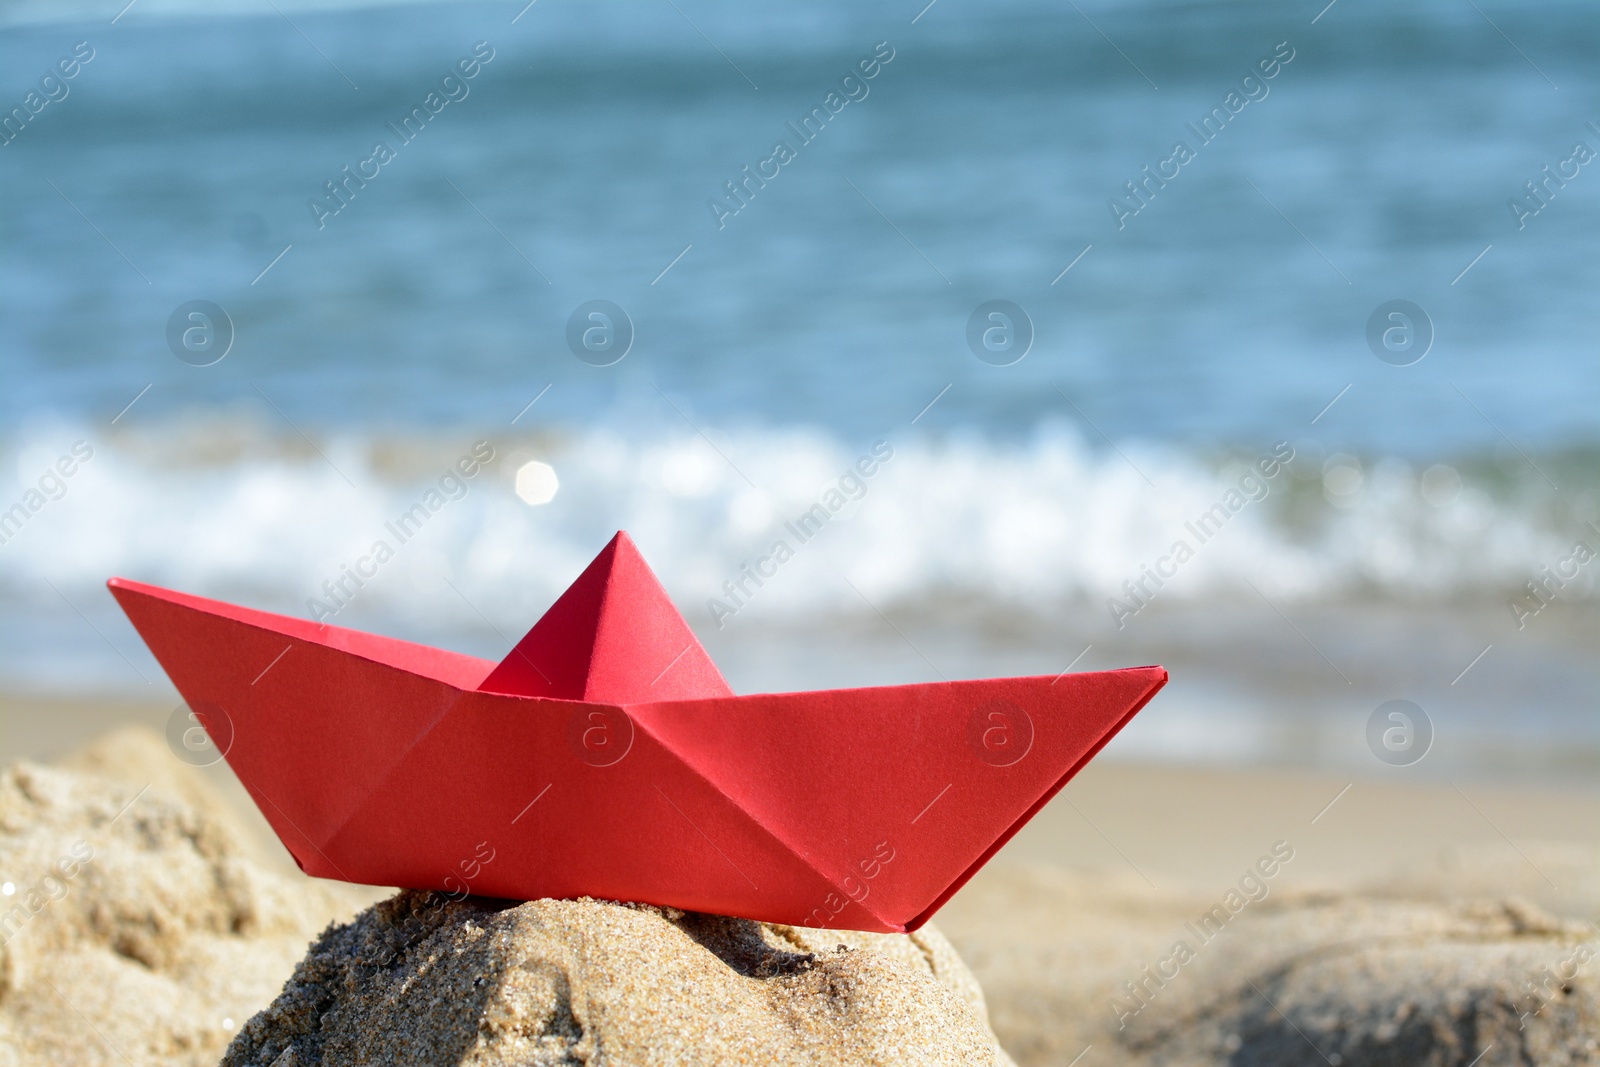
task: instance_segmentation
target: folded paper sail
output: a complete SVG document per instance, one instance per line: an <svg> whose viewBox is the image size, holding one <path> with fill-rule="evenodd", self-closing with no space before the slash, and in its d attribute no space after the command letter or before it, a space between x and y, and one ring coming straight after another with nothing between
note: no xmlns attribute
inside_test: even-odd
<svg viewBox="0 0 1600 1067"><path fill-rule="evenodd" d="M593 897L644 902L787 924L895 932L916 929L1053 796L1166 682L1162 668L750 696L734 695L625 533L620 533L500 663L328 625L257 611L117 578L108 586L297 863L309 874L353 882L514 899Z"/></svg>

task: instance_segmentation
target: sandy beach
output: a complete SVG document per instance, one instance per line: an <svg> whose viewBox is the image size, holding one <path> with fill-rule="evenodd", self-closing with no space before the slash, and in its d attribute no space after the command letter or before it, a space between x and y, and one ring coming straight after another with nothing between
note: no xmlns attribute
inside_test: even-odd
<svg viewBox="0 0 1600 1067"><path fill-rule="evenodd" d="M1600 904L1600 791L1493 787L1245 770L1201 770L1102 761L1089 767L940 912L935 920L981 984L994 1030L1006 1052L1024 1066L1076 1062L1321 1062L1352 1034L1379 1032L1384 1024L1361 1013L1396 1011L1395 982L1419 1019L1499 987L1497 1005L1481 1004L1476 1028L1408 1047L1405 1027L1390 1020L1399 1060L1368 1054L1364 1062L1467 1063L1484 1043L1517 1041L1538 1062L1570 1062L1539 1050L1584 1048L1584 1034L1557 1032L1570 1023L1536 993L1541 979L1593 938ZM167 717L162 707L8 698L3 760L40 759L77 773L117 780L128 794L203 812L272 885L275 914L241 957L180 889L165 919L144 951L113 946L116 964L95 987L81 985L85 972L12 951L11 960L30 960L0 1005L20 1049L77 1050L82 1062L115 1062L105 1039L135 1050L144 1031L116 991L132 980L169 986L161 1027L200 1035L181 1062L210 1063L250 1015L267 1006L321 926L388 895L385 891L314 881L299 873L224 765L193 769L174 758L155 729ZM186 992L207 973L202 962L174 972L167 957L182 958L206 928L214 960L245 961L226 994ZM95 858L109 878L132 886L148 875L138 854L109 849ZM1576 964L1574 1003L1594 1003L1593 978ZM28 991L54 972L60 996L38 998ZM1306 1021L1330 1010L1344 1015L1322 1026ZM1273 1045L1299 1028L1298 1049ZM227 1030L214 1015L231 996ZM131 1062L170 1062L134 1051Z"/></svg>
<svg viewBox="0 0 1600 1067"><path fill-rule="evenodd" d="M1237 994L1253 999L1297 962L1358 957L1361 952L1411 945L1425 961L1436 952L1447 973L1385 988L1371 975L1344 973L1323 995L1350 1013L1334 1030L1358 1029L1355 1006L1372 997L1393 1015L1434 984L1467 999L1475 983L1503 983L1524 1012L1538 1010L1524 987L1542 980L1541 969L1566 957L1563 938L1593 941L1600 908L1600 792L1421 785L1263 772L1216 772L1107 764L1091 766L943 911L939 920L985 985L998 1034L1021 1064L1064 1063L1088 1046L1119 1048L1120 1062L1226 1059L1239 1037ZM1518 927L1530 932L1531 960L1502 966L1451 959L1448 944L1514 943ZM1492 1036L1458 1057L1441 1047L1413 1050L1411 1062L1468 1063ZM1293 1040L1279 1062L1323 1062L1323 1054ZM1271 879L1258 874L1274 846L1294 852ZM1221 903L1231 915L1220 933L1206 919ZM1181 940L1196 956L1178 966L1172 948ZM1222 1047L1207 1047L1206 1029L1218 1024L1236 1029L1211 1035Z"/></svg>

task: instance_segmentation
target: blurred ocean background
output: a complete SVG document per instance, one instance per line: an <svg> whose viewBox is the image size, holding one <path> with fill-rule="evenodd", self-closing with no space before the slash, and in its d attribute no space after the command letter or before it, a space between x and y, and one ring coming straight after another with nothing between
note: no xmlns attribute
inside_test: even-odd
<svg viewBox="0 0 1600 1067"><path fill-rule="evenodd" d="M1600 168L1584 164L1521 222L1508 204L1586 145L1600 152L1600 18L1584 3L1157 2L740 5L680 0L411 5L27 3L0 3L0 105L8 113L82 40L94 55L0 152L0 513L21 502L28 515L0 546L0 685L45 693L171 693L102 586L113 573L300 616L381 538L397 548L332 620L499 658L617 529L628 529L739 691L1167 663L1175 681L1110 751L1145 758L1333 766L1384 774L1363 741L1368 714L1383 700L1412 699L1432 717L1435 749L1412 773L1592 777L1600 762L1595 564L1574 561L1576 543L1600 549L1600 372L1595 369ZM894 451L859 496L718 626L711 604L879 440ZM1159 162L1282 41L1294 58L1121 229L1107 203ZM1115 618L1117 599L1280 441L1295 457L1131 617ZM721 228L708 202L760 161L882 41L894 58ZM967 317L992 298L1023 307L1036 336L1021 362L995 367L967 349ZM568 316L596 298L624 308L636 333L626 359L595 367L568 350ZM168 349L168 318L194 299L223 307L235 334L225 359L197 368ZM1368 348L1368 317L1395 298L1424 309L1434 338L1420 362L1395 367ZM496 456L401 546L385 531L481 440ZM494 56L408 145L391 130L481 41ZM320 225L309 203L384 141L396 156ZM80 441L94 454L58 483L45 472Z"/></svg>

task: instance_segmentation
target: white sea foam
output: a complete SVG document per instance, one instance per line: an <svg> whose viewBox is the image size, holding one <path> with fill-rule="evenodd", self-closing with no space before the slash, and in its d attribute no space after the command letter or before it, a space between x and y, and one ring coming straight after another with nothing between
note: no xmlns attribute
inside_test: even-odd
<svg viewBox="0 0 1600 1067"><path fill-rule="evenodd" d="M1144 594L1177 599L1247 594L1250 584L1276 599L1325 599L1372 591L1416 597L1509 593L1571 547L1573 534L1489 493L1470 479L1444 507L1426 502L1413 469L1391 459L1369 467L1352 493L1348 470L1328 479L1343 495L1323 490L1321 457L1302 456L1201 544L1192 525L1239 487L1254 457L1211 462L1172 449L1123 444L1118 451L1096 451L1065 428L1044 428L1026 442L1003 443L974 436L888 440L892 453L817 533L796 525L874 446L802 428L743 431L709 441L693 433L638 442L616 430L596 429L557 439L488 437L497 458L481 475L440 484L477 436L432 445L347 437L320 442L321 456L293 438L220 453L195 426L160 438L98 438L86 429L54 425L10 442L0 463L17 473L0 506L24 501L44 470L81 438L94 442L95 454L0 547L0 601L93 597L108 576L121 575L301 615L313 614L313 597L340 609L337 621L363 625L385 616L425 625L496 625L511 634L530 624L617 529L628 529L694 625L714 625L711 597L740 608L730 625L904 608L956 598L1037 611L1087 601L1100 611L1182 539L1195 551L1176 576ZM560 485L551 503L532 508L513 491L515 470L532 459L553 467ZM431 492L441 505L418 530L393 525ZM780 540L793 554L792 564L758 566ZM367 561L381 541L393 554L380 568ZM772 575L757 584L745 564ZM349 570L372 573L357 586Z"/></svg>

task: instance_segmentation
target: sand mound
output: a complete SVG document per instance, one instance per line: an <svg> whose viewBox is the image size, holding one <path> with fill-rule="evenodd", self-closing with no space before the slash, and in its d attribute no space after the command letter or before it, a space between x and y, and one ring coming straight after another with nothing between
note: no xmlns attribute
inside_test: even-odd
<svg viewBox="0 0 1600 1067"><path fill-rule="evenodd" d="M271 999L319 929L355 909L339 890L267 874L248 857L231 830L214 813L226 810L194 780L166 789L21 762L0 772L0 1066L213 1065L243 1021ZM132 737L121 771L136 767L163 743L148 735ZM116 763L115 744L93 758Z"/></svg>
<svg viewBox="0 0 1600 1067"><path fill-rule="evenodd" d="M54 763L58 768L82 772L140 789L145 786L206 814L209 822L233 845L247 857L281 873L298 872L264 820L255 813L247 794L228 801L212 783L227 783L243 795L243 790L224 767L199 769L176 760L162 736L143 726L127 726L108 732ZM241 812L240 799L250 812Z"/></svg>
<svg viewBox="0 0 1600 1067"><path fill-rule="evenodd" d="M1147 1027L1132 1021L1122 1035L1127 1048L1152 1052L1154 1062L1203 1062L1290 1067L1341 1062L1376 1067L1432 1067L1591 1063L1597 1061L1595 1037L1600 1020L1600 989L1590 965L1596 946L1583 940L1587 930L1558 921L1519 901L1461 909L1392 901L1335 899L1294 902L1264 914L1253 932L1221 951L1215 964L1199 972L1195 990L1178 989L1173 1012L1151 1014ZM1169 990L1150 987L1152 1009Z"/></svg>
<svg viewBox="0 0 1600 1067"><path fill-rule="evenodd" d="M796 931L731 919L588 901L541 901L515 906L402 893L341 926L327 927L372 899L371 891L268 872L250 823L217 796L198 773L173 759L160 736L141 729L117 731L53 768L24 762L0 770L0 1067L211 1065L227 1051L226 1063L308 1067L315 1064L763 1063L1008 1064L988 1029L982 992L947 942L931 929L910 937Z"/></svg>
<svg viewBox="0 0 1600 1067"><path fill-rule="evenodd" d="M989 1033L981 989L942 936L928 929L910 937L804 930L658 908L585 900L496 905L475 899L453 904L425 894L401 893L319 939L277 1001L248 1024L227 1052L223 1067L353 1067L371 1064L558 1065L760 1064L764 1067L822 1064L1010 1064Z"/></svg>
<svg viewBox="0 0 1600 1067"><path fill-rule="evenodd" d="M1251 905L1216 933L1195 926L1207 903L1108 880L1041 870L987 870L943 916L989 993L997 1032L1025 1067L1069 1062L1089 1045L1118 1063L1296 1067L1467 1067L1600 1064L1600 942L1590 924L1563 921L1518 898L1470 904L1374 895L1284 893Z"/></svg>

